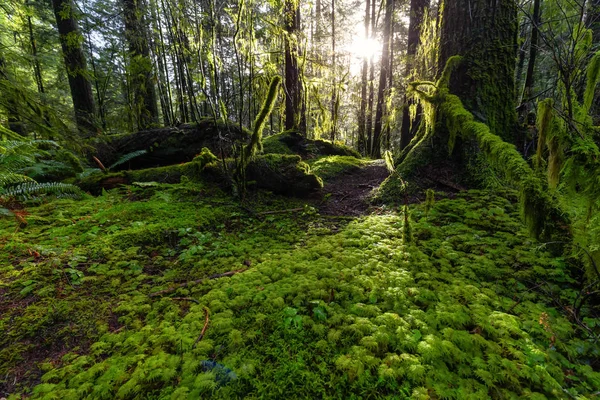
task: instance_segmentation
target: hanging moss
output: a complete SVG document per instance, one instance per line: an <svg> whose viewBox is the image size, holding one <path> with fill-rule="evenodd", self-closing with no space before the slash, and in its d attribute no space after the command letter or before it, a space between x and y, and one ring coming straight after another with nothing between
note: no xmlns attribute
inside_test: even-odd
<svg viewBox="0 0 600 400"><path fill-rule="evenodd" d="M537 176L513 145L504 141L498 136L492 133L490 129L486 124L476 121L472 113L465 109L459 97L449 93L448 86L451 74L461 62L461 58L456 56L449 59L445 69L435 86L436 90L434 95L416 91L423 101L435 102L439 113L437 117L443 122L449 134L450 147L458 136L464 140L475 139L480 150L489 164L505 174L507 178L519 185L520 191L521 214L532 235L546 239L551 239L558 235L565 234L568 228L568 219L557 203L548 193L547 187ZM419 145L411 151L417 151Z"/></svg>

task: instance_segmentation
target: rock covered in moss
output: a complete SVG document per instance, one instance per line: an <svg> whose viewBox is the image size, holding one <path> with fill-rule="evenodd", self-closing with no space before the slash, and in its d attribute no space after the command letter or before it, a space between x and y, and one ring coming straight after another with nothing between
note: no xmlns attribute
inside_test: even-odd
<svg viewBox="0 0 600 400"><path fill-rule="evenodd" d="M311 172L309 166L303 162L300 156L296 155L266 154L255 158L247 167L247 178L251 181L255 181L258 188L269 190L275 193L299 196L305 196L323 187L322 180Z"/></svg>
<svg viewBox="0 0 600 400"><path fill-rule="evenodd" d="M289 154L298 154L305 158L311 158L330 155L349 156L360 158L360 154L356 151L348 147L338 144L323 140L314 140L308 139L296 133L289 131L278 134L265 139L263 143L264 153Z"/></svg>

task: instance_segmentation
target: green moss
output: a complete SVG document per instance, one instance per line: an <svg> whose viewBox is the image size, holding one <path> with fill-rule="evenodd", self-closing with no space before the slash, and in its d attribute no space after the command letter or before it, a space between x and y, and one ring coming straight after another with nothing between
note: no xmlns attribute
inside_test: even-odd
<svg viewBox="0 0 600 400"><path fill-rule="evenodd" d="M13 221L0 220L0 241L9 251L0 254L0 276L11 299L32 279L40 288L52 281L65 297L55 311L49 300L26 301L8 317L0 316L0 330L11 333L15 350L33 338L43 338L55 321L63 321L64 336L93 325L92 345L52 358L43 365L45 374L30 396L34 398L129 398L133 396L155 399L179 397L349 398L359 395L372 398L427 396L460 398L563 397L566 389L573 397L591 396L600 381L600 375L588 365L598 351L593 339L559 309L548 306L554 298L571 305L577 294L565 260L541 251L520 222L513 192L470 191L430 204L426 219L424 206L410 206L410 244L403 239L407 231L402 214L373 215L342 225L314 215L269 215L262 221L252 219L226 198L170 197L186 185L158 189L147 202L132 202L117 192L79 202L61 202L29 210L55 222L53 226L35 224L15 234ZM125 249L117 247L118 232L137 232L135 221L164 226L170 214L179 226L170 239ZM208 280L159 297L148 297L150 293L215 273L245 267L250 268L229 278ZM51 271L67 264L85 274L82 283L72 288L64 280L64 274ZM12 379L19 362L2 352L3 378ZM92 302L98 309L92 324L80 317ZM263 199L262 210L273 210L275 198ZM209 310L209 325L202 340L197 341ZM89 247L96 240L106 249L100 253ZM40 252L40 260L26 254L28 247ZM40 295L37 288L22 297L27 300ZM536 290L535 281L548 282L545 290ZM597 333L597 319L588 319L588 325ZM11 321L15 315L23 315L17 328ZM108 320L102 309L115 313ZM81 304L64 309L68 301ZM53 316L36 321L44 313Z"/></svg>
<svg viewBox="0 0 600 400"><path fill-rule="evenodd" d="M313 173L317 175L326 181L342 174L346 173L350 173L358 170L365 165L368 161L349 156L327 156L309 160L307 162L310 166Z"/></svg>
<svg viewBox="0 0 600 400"><path fill-rule="evenodd" d="M346 146L339 144L323 140L311 140L304 137L293 132L283 132L283 133L271 136L265 139L263 148L265 153L290 154L298 154L307 159L323 156L331 155L350 156L360 158L360 154L356 151Z"/></svg>

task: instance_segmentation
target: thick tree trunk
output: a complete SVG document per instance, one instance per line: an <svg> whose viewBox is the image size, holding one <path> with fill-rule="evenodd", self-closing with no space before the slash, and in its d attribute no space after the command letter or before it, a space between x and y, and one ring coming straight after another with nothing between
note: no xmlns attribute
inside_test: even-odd
<svg viewBox="0 0 600 400"><path fill-rule="evenodd" d="M463 55L461 66L452 74L450 82L450 92L459 96L466 108L479 120L487 124L493 132L506 141L514 143L516 124L514 74L517 27L517 9L515 0L498 0L491 2L487 0L444 0L441 27L441 42L439 66L441 72L450 56Z"/></svg>
<svg viewBox="0 0 600 400"><path fill-rule="evenodd" d="M82 136L87 137L97 136L99 130L96 121L96 113L94 99L86 61L81 45L81 35L77 23L74 10L75 6L71 0L52 0L53 8L57 24L65 65L67 72L69 85L74 107L76 122Z"/></svg>
<svg viewBox="0 0 600 400"><path fill-rule="evenodd" d="M140 4L140 0L123 0L123 4L125 28L125 37L129 46L129 73L131 77L131 82L133 94L133 108L138 127L138 129L147 129L157 124L158 120L158 116L157 99L153 81L152 61L150 57L150 51L148 42L147 31L144 25L143 10Z"/></svg>
<svg viewBox="0 0 600 400"><path fill-rule="evenodd" d="M388 74L392 72L389 71L390 65L390 37L392 17L394 10L394 0L386 0L386 6L383 37L383 44L378 92L376 114L371 155L375 158L381 158L381 137L383 126L383 120L385 97L387 93Z"/></svg>
<svg viewBox="0 0 600 400"><path fill-rule="evenodd" d="M424 20L425 12L429 7L430 0L411 0L410 18L408 35L407 52L407 58L405 76L407 80L411 80L411 75L414 68L414 59L417 53L417 50L420 44L421 28ZM419 106L415 119L411 125L410 111L410 107L414 105L414 100L405 95L404 98L404 105L403 109L400 142L400 150L404 149L412 139L420 122L420 116L421 110Z"/></svg>
<svg viewBox="0 0 600 400"><path fill-rule="evenodd" d="M285 83L284 87L285 95L285 130L297 130L299 126L299 122L301 94L300 76L298 62L298 37L300 12L298 4L293 0L285 0L284 11L284 27L286 32L285 43Z"/></svg>

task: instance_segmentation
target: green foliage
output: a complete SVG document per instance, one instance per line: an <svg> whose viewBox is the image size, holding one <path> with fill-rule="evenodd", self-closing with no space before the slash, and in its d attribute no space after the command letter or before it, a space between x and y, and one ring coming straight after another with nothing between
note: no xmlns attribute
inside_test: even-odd
<svg viewBox="0 0 600 400"><path fill-rule="evenodd" d="M425 210L425 215L427 216L430 210L431 210L435 203L435 192L431 189L427 189L426 191Z"/></svg>
<svg viewBox="0 0 600 400"><path fill-rule="evenodd" d="M148 150L139 150L124 155L122 156L115 162L108 167L108 171L120 165L122 165L128 162L133 159L142 155L147 154Z"/></svg>
<svg viewBox="0 0 600 400"><path fill-rule="evenodd" d="M0 239L8 250L0 255L0 277L13 277L6 287L9 296L38 297L37 302L23 302L0 320L6 350L0 353L0 375L12 380L16 354L27 357L22 345L32 338L45 337L54 341L70 337L91 338L91 347L73 350L74 342L66 342L67 355L51 353L41 383L33 389L32 398L178 398L182 397L349 398L358 394L372 398L423 398L432 397L470 398L585 397L597 391L600 375L588 363L599 356L593 335L569 320L546 294L548 289L559 300L569 305L577 295L566 261L540 250L519 222L514 193L471 191L433 203L426 219L424 206L409 207L413 242L406 241L402 214L368 216L343 225L323 218L270 215L262 221L250 217L229 200L216 196L199 198L191 184L134 189L140 198L149 190L153 197L139 201L122 201L132 194L115 192L77 202L65 200L35 209L36 214L56 222L32 221L29 232L13 233L11 223L0 221ZM171 295L149 298L147 294L207 275L242 267L246 259L252 268L228 278L217 279L178 289ZM204 325L206 308L210 311L208 327L202 340L196 341ZM587 326L597 335L596 319L587 318ZM27 248L35 249L41 257L27 256ZM157 226L152 235L142 236L151 226ZM57 292L64 296L53 308ZM143 240L124 242L124 236Z"/></svg>
<svg viewBox="0 0 600 400"><path fill-rule="evenodd" d="M58 171L67 171L71 173L81 167L77 159L72 153L59 149L58 153L54 150L58 145L52 141L33 141L22 139L20 140L6 140L0 141L0 203L4 203L12 199L16 199L20 201L26 201L38 199L43 195L62 196L73 196L78 197L82 194L78 187L69 184L54 182L38 182L29 176L33 175L39 180L38 176L43 179L54 174ZM44 160L52 156L57 156L55 160Z"/></svg>

